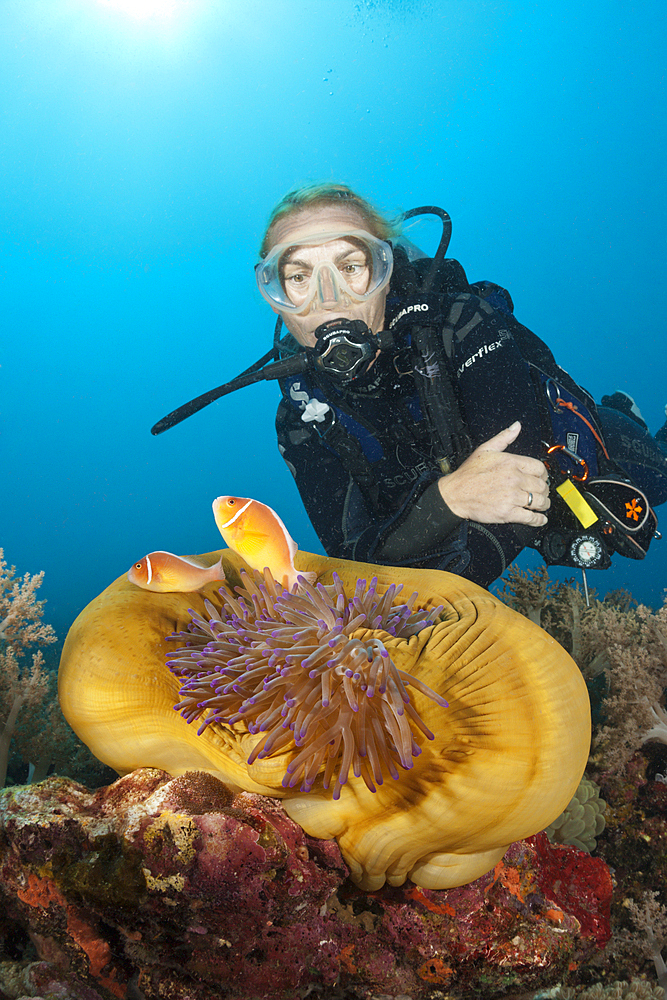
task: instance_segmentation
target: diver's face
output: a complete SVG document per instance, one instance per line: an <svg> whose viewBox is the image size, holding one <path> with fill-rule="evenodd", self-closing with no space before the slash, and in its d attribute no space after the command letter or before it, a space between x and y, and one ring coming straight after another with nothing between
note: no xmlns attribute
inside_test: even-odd
<svg viewBox="0 0 667 1000"><path fill-rule="evenodd" d="M345 238L345 233L366 229L367 223L357 212L346 206L321 206L297 212L280 220L273 227L270 250L279 245L294 243L281 258L280 267L281 284L295 311L282 311L272 304L273 311L281 314L286 327L301 345L313 347L316 342L314 331L326 321L337 318L360 319L375 333L383 328L387 289L383 289L359 302L345 294L345 286L357 295L365 295L371 276L370 262L362 241L352 236ZM324 243L308 245L307 238L336 233L336 238ZM308 294L313 274L317 281L317 293L314 297ZM303 311L297 308L304 302Z"/></svg>

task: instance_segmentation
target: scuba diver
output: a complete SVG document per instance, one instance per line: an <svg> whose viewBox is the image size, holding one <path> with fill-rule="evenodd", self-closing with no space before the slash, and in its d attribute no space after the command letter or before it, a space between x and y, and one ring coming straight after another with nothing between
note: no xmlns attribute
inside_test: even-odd
<svg viewBox="0 0 667 1000"><path fill-rule="evenodd" d="M514 318L510 293L489 281L470 284L460 263L445 257L452 225L446 212L433 207L414 209L402 218L433 212L441 218L444 230L435 258L428 258L367 202L343 184L325 184L292 191L274 208L262 244L256 274L259 291L278 316L273 350L236 379L169 414L152 429L157 434L225 393L260 379L278 378L283 393L276 420L279 449L295 480L311 521L328 555L364 562L443 569L488 587L527 545L539 550L546 563L605 569L613 552L642 559L658 529L653 507L667 500L667 460L627 394L617 393L601 408L556 363L547 345Z"/></svg>

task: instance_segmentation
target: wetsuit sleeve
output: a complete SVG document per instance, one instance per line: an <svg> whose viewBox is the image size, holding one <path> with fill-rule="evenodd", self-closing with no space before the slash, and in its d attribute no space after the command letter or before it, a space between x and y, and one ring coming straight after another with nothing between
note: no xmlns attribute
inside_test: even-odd
<svg viewBox="0 0 667 1000"><path fill-rule="evenodd" d="M428 565L430 560L441 557L448 540L457 533L464 520L452 512L442 498L436 478L417 498L412 497L412 504L406 506L403 514L385 526L381 537L373 547L372 555L375 561L394 565L415 564L415 555L420 564Z"/></svg>

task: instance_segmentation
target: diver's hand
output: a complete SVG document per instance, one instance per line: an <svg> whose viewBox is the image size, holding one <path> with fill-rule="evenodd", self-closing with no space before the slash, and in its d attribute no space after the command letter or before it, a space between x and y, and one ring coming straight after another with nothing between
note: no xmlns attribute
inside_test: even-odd
<svg viewBox="0 0 667 1000"><path fill-rule="evenodd" d="M517 421L476 448L457 470L438 481L441 496L452 512L460 517L482 523L519 523L539 527L547 523L547 517L541 513L550 507L547 469L538 459L504 452L521 431L521 423Z"/></svg>

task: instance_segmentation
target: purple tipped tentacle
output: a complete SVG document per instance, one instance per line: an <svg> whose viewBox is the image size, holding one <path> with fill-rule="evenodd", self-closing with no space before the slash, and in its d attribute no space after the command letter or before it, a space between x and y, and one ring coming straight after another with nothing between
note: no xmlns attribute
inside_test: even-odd
<svg viewBox="0 0 667 1000"><path fill-rule="evenodd" d="M430 739L432 735L410 703L405 689L410 685L442 706L446 701L411 675L397 671L382 643L353 641L348 637L358 627L379 627L404 639L432 623L442 609L412 611L414 595L408 605L391 605L401 587L388 588L378 599L376 578L367 589L365 581L358 581L353 599L347 600L341 580L336 573L330 586L306 583L299 594L290 595L267 576L241 574L246 590L237 587L238 599L222 591L220 612L208 601L209 620L195 615L187 629L170 637L182 645L169 653L168 667L181 678L181 699L176 708L188 723L199 719L202 731L213 722L232 726L243 721L251 734L269 730L252 752L253 761L298 744L299 773L289 787L299 783L305 792L310 789L320 768L324 768L323 782L326 788L338 771L333 795L339 796L350 770L373 792L385 773L398 777L397 766L412 767L412 757L421 751L414 739L412 726Z"/></svg>

